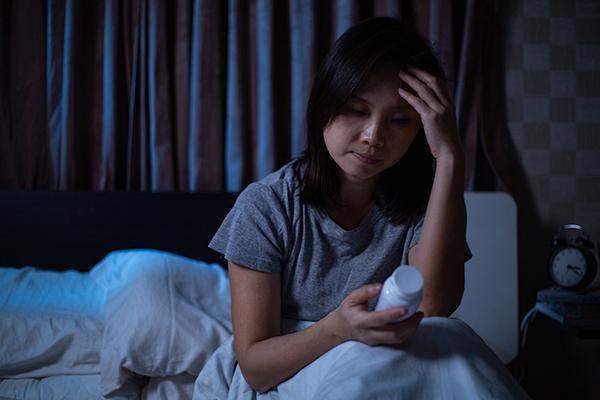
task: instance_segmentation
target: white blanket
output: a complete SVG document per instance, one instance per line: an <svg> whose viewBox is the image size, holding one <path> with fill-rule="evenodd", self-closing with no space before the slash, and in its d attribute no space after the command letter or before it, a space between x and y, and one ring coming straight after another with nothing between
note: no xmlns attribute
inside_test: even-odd
<svg viewBox="0 0 600 400"><path fill-rule="evenodd" d="M297 400L326 399L333 400L370 399L528 399L527 395L488 346L463 322L456 319L431 317L423 319L416 335L402 348L383 346L370 347L359 342L351 341L335 347L276 388L265 393L257 393L247 384L235 359L232 338L223 344L213 355L201 372L195 384L193 400L217 400L284 399Z"/></svg>

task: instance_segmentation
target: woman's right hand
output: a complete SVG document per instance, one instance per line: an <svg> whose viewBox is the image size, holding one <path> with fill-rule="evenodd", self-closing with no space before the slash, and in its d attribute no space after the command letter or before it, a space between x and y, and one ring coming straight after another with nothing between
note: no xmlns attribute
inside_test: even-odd
<svg viewBox="0 0 600 400"><path fill-rule="evenodd" d="M406 320L395 322L398 318L406 314L407 310L401 307L378 311L368 311L368 301L378 295L382 288L382 284L369 284L352 291L329 316L331 318L333 334L344 341L351 340L359 341L372 346L381 344L394 345L400 345L413 336L424 314L419 311Z"/></svg>

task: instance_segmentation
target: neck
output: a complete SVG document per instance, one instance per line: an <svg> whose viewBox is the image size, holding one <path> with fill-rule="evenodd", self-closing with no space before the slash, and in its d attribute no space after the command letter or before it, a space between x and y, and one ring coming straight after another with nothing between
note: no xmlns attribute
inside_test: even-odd
<svg viewBox="0 0 600 400"><path fill-rule="evenodd" d="M367 181L361 180L354 180L342 174L340 177L340 185L338 193L334 197L335 202L336 202L344 208L368 208L373 203L374 197L374 193L377 182L376 178Z"/></svg>

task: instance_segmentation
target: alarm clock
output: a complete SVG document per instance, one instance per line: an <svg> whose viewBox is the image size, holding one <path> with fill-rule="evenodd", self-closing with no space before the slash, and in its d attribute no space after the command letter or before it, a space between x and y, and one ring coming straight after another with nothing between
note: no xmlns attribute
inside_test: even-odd
<svg viewBox="0 0 600 400"><path fill-rule="evenodd" d="M598 247L589 238L584 232L583 228L580 225L570 224L562 227L558 235L554 237L553 244L553 250L550 256L548 264L550 278L554 284L564 289L575 291L585 291L594 289L600 287L600 281Z"/></svg>

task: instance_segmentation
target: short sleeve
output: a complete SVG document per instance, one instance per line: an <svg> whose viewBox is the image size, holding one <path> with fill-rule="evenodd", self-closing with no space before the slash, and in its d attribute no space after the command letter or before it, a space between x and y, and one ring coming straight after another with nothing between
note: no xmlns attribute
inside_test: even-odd
<svg viewBox="0 0 600 400"><path fill-rule="evenodd" d="M287 240L289 229L288 217L283 203L271 186L258 183L252 183L239 195L233 208L226 217L209 244L208 247L222 254L227 260L255 270L266 272L280 272L285 255L285 244Z"/></svg>
<svg viewBox="0 0 600 400"><path fill-rule="evenodd" d="M465 238L465 255L464 262L465 262L469 261L472 257L472 254L469 245Z"/></svg>
<svg viewBox="0 0 600 400"><path fill-rule="evenodd" d="M417 218L412 228L412 235L409 246L409 249L418 244L421 235L421 231L423 226L424 221L425 213L421 213ZM469 246L465 237L464 258L464 262L468 261L472 258L472 254Z"/></svg>
<svg viewBox="0 0 600 400"><path fill-rule="evenodd" d="M416 245L418 244L421 234L422 228L424 221L425 213L421 211L414 220L413 224L411 228L412 234L410 238L410 240L408 248L410 249Z"/></svg>

